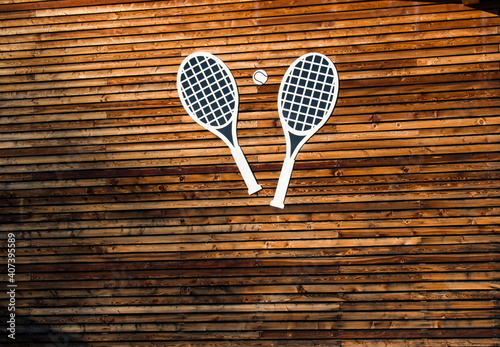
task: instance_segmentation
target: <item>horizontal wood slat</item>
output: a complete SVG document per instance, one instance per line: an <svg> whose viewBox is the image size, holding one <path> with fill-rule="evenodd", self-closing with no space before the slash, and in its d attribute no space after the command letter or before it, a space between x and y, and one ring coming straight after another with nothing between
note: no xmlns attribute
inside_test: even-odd
<svg viewBox="0 0 500 347"><path fill-rule="evenodd" d="M138 1L134 0L0 0L0 233L3 245L15 234L16 340L3 331L0 341L13 346L270 346L305 347L494 346L500 344L498 310L500 267L500 31L499 6L495 1L221 0ZM287 149L277 107L280 82L293 61L307 52L325 53L335 63L340 79L339 99L330 119L303 147L294 166L284 209L270 207ZM179 98L176 82L179 66L187 54L207 50L222 59L234 75L240 96L237 135L245 156L263 190L251 196L225 143L190 119ZM253 84L252 73L263 68L270 77L265 85ZM7 253L0 254L3 284L9 282ZM3 308L13 301L5 294L0 299Z"/></svg>

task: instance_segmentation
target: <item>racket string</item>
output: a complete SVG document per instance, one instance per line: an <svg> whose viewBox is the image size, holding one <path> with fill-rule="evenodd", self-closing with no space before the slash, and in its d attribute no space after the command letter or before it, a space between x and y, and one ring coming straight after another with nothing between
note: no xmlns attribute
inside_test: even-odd
<svg viewBox="0 0 500 347"><path fill-rule="evenodd" d="M192 59L187 63L182 75L181 75L184 99L188 101L188 105L192 114L194 115L202 122L218 128L227 124L232 119L235 100L235 95L234 91L231 87L231 80L223 71L215 60L209 58L204 56L199 56Z"/></svg>
<svg viewBox="0 0 500 347"><path fill-rule="evenodd" d="M305 131L309 130L321 122L325 116L325 112L333 100L334 94L335 84L333 76L334 72L327 60L319 56L311 55L304 60L299 62L285 82L281 103L284 118L289 126L296 131Z"/></svg>

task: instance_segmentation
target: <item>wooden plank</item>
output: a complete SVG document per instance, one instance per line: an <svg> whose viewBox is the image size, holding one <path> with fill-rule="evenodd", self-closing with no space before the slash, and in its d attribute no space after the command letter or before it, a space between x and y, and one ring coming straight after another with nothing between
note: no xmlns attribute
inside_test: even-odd
<svg viewBox="0 0 500 347"><path fill-rule="evenodd" d="M127 25L120 29L101 29L97 27L95 21L91 23L90 31L80 24L76 26L77 30L73 29L71 24L58 27L54 25L49 26L50 32L46 26L45 31L35 34L22 34L22 32L31 33L38 31L34 28L27 27L21 28L17 27L10 29L5 27L5 35L14 34L16 36L7 36L0 38L0 43L12 43L66 40L81 38L87 38L108 37L120 35L141 35L145 42L150 41L146 35L168 32L172 33L168 40L185 40L195 37L199 38L213 36L213 32L208 30L199 32L193 24L189 25L170 24L171 18L162 22L156 18L156 25L144 26L146 23L143 19L138 27L132 26L131 21L127 21ZM415 25L403 24L391 27L390 31L385 27L381 28L371 27L368 32L363 26L368 20L364 19L354 27L346 21L339 20L334 23L325 21L321 24L309 23L309 38L325 37L343 37L347 35L345 28L350 26L354 28L351 32L356 35L363 34L367 35L388 34L380 37L380 42L386 41L413 40L430 38L434 39L440 37L449 30L449 37L459 37L474 35L489 35L498 33L494 27L487 28L498 24L498 19L494 17L479 21L472 19L464 23L471 27L476 23L481 28L464 30L455 29L457 22L449 21L441 24L438 31L423 30L416 32L413 38L407 33L417 29ZM305 25L300 23L294 23L294 28L289 24L271 27L267 26L255 26L254 31L256 35L268 35L272 37L279 37L286 34L270 34L277 31L292 33L287 35L293 40L305 39L305 33L301 32L306 29ZM238 40L250 40L245 36L249 33L242 28L252 20L241 20L231 23L231 30L217 22L218 36L238 37ZM265 43L268 39L263 37L258 40ZM333 32L323 31L326 29L338 29ZM371 38L367 37L361 42L366 42ZM198 31L197 36L193 35L192 31ZM108 22L104 22L104 26L109 26ZM393 35L395 40L389 40ZM114 23L113 28L119 26ZM406 34L393 34L399 32Z"/></svg>
<svg viewBox="0 0 500 347"><path fill-rule="evenodd" d="M173 269L172 264L164 262L146 262L112 263L101 263L97 262L84 264L72 262L56 264L19 264L19 274L24 280L30 277L43 276L48 272L62 272L66 273L88 271L100 272L109 271L114 279L125 278L131 273L140 273L144 271L160 271L163 278L198 278L227 277L242 276L242 268L216 268L200 271L196 269L186 269L181 266ZM499 265L494 263L462 264L436 263L438 264L411 264L375 265L359 266L353 265L331 266L308 266L284 268L280 267L261 267L249 265L243 272L248 276L254 277L263 276L279 276L285 274L292 276L298 276L302 274L319 276L323 275L328 276L342 274L392 274L421 273L425 274L430 272L445 273L451 273L481 271L499 271ZM492 293L486 294L479 292L467 292L467 298L483 298L484 294L491 298ZM179 300L183 301L209 300L209 298L190 297L192 298L168 298L169 302ZM373 295L362 296L358 301L375 301ZM49 292L42 290L37 296L51 297ZM32 292L26 292L20 297L33 297ZM380 297L379 300L395 299L389 295ZM403 296L413 294L401 294L406 300L410 300L414 296ZM81 291L75 290L75 295L85 295ZM303 301L314 300L316 297L307 298L303 297ZM281 298L267 298L271 303ZM499 274L494 272L493 277ZM500 294L496 293L495 299ZM65 294L71 294L67 290ZM238 300L236 297L230 300ZM478 294L476 296L470 293Z"/></svg>
<svg viewBox="0 0 500 347"><path fill-rule="evenodd" d="M290 2L282 1L263 1L246 5L244 0L237 3L226 1L215 2L215 6L206 6L207 4L214 5L214 0L204 4L199 2L192 3L159 1L134 4L134 1L128 0L129 4L110 6L113 2L100 3L105 6L81 6L85 3L52 2L52 6L47 6L50 2L33 10L30 4L5 5L0 8L1 18L14 18L47 17L70 16L65 22L96 20L95 14L100 19L132 18L137 17L158 17L168 15L174 15L176 22L189 18L193 21L208 21L207 16L213 20L216 15L235 8L258 10L258 16L263 18L267 16L284 16L283 12L279 12L279 7L290 6ZM370 9L377 8L380 12L388 2L370 1L372 2L357 2L333 4L335 12L342 12L356 10L353 12L371 13ZM304 14L324 11L333 5L321 5L319 6L304 6L304 8L295 8L292 13ZM415 13L422 13L443 12L452 10L449 6L443 5L421 6L420 11L411 11ZM396 5L393 10L402 5L411 5L418 4L418 2L405 2L400 1L391 4ZM299 1L298 5L307 5L319 4L323 2ZM246 15L239 12L237 17L254 17L252 11ZM181 6L183 17L171 10ZM101 15L106 12L116 14L112 17ZM10 11L25 11L18 14L9 14ZM216 3L223 4L226 2L230 4L217 6ZM276 6L278 9L265 10ZM161 10L146 11L159 8ZM79 15L79 19L73 16ZM89 18L89 14L94 15Z"/></svg>
<svg viewBox="0 0 500 347"><path fill-rule="evenodd" d="M456 199L484 198L489 197L498 197L499 189L483 189L479 191L474 190L435 192L390 193L368 194L360 193L356 194L336 195L334 189L324 190L330 194L318 197L317 195L295 195L293 190L287 200L287 204L304 204L325 203L336 204L362 201L366 202L399 201L413 200ZM195 195L188 200L133 202L126 203L122 202L112 202L105 204L94 203L88 204L60 205L34 206L28 206L20 208L12 207L3 208L4 213L36 214L39 213L69 213L95 211L122 211L179 208L194 208L199 205L199 199L205 199L205 194ZM222 199L204 200L203 206L208 208L219 207L230 207L243 205L252 206L268 205L270 201L271 197L240 198L232 198L226 193L226 199Z"/></svg>
<svg viewBox="0 0 500 347"><path fill-rule="evenodd" d="M172 185L162 177L151 179L159 184L150 184L122 186L118 180L113 187L106 186L104 181L101 185L96 184L92 189L88 187L61 189L57 194L48 189L24 190L14 193L4 192L0 193L4 200L0 202L0 206L20 206L23 200L29 197L32 204L37 205L51 200L55 202L59 200L69 202L109 201L109 199L122 200L130 200L125 194L138 193L159 193L171 191L189 191L202 189L216 189L218 184L211 185L206 183L195 184ZM291 185L300 187L304 185L317 186L335 186L339 194L351 192L359 188L359 184L371 183L379 185L369 189L373 192L385 189L389 191L418 190L456 189L461 187L466 189L477 188L492 188L496 186L496 181L491 181L498 177L498 172L466 172L462 175L451 175L439 174L421 175L419 181L409 184L403 182L416 177L398 177L393 180L394 184L389 187L386 185L387 177L375 178L365 176L350 178L343 176L339 179L323 178L310 179L295 177ZM459 181L467 178L486 179L486 184L482 181L471 181L464 184ZM77 197L86 195L91 191L93 196L88 201ZM445 181L448 177L451 182L441 183L428 183L429 181L438 180ZM239 183L235 183L235 188L239 187ZM113 197L109 197L110 194L118 194ZM60 197L66 196L72 196L65 199ZM168 199L169 195L162 198ZM239 179L236 175L233 179Z"/></svg>
<svg viewBox="0 0 500 347"><path fill-rule="evenodd" d="M417 85L433 83L434 90L442 90L451 86L467 87L466 81L472 81L467 85L471 88L487 87L489 85L496 86L496 81L499 73L495 71L483 72L469 72L462 75L453 74L441 75L440 81L449 83L436 83L433 75L410 76L402 79L391 77L370 80L369 84L365 79L370 75L361 76L359 70L355 73L343 72L340 63L338 67L341 76L343 89L350 89L355 88L366 93L368 91L381 94L385 91L381 86L393 86L398 83L401 88L413 91L425 87ZM134 82L141 83L147 82L151 83L164 81L174 82L176 77L172 74L159 75L118 77L97 78L67 81L58 81L31 83L5 84L3 91L11 91L2 95L16 98L20 95L42 95L40 89L49 94L48 89L53 89L52 93L61 95L60 88L73 88L65 91L70 93L77 90L99 92L107 90L103 88L97 88L76 89L76 87L97 86L113 86L115 90L121 90L118 86L126 83L130 84ZM267 69L270 79L266 86L258 87L250 86L246 77L245 71L241 70L236 78L237 83L244 86L239 90L243 94L249 94L257 92L275 93L278 91L279 73L284 73L285 68L273 68L272 70ZM30 92L20 93L23 89ZM276 72L276 77L270 75ZM432 88L426 85L425 88Z"/></svg>
<svg viewBox="0 0 500 347"><path fill-rule="evenodd" d="M85 334L82 340L86 342L119 341L117 342L144 341L156 341L189 340L194 339L200 341L220 340L224 341L256 339L279 339L283 340L292 339L302 340L331 339L356 339L362 330L321 331L291 332L285 331L251 332L157 332L112 334L106 333ZM480 338L487 338L494 335L498 332L495 328L485 329L469 329L458 329L440 330L436 329L426 330L424 334L417 330L408 329L402 330L383 330L367 331L366 336L370 339L389 339L400 338L399 334L403 334L408 338L420 338L425 335L426 340L436 338L444 339L448 338L455 339ZM44 335L33 335L40 338Z"/></svg>
<svg viewBox="0 0 500 347"><path fill-rule="evenodd" d="M310 330L329 331L337 329L409 329L412 325L416 328L425 329L438 327L443 329L476 328L494 327L498 321L494 319L471 319L468 324L463 320L437 321L409 320L375 320L368 322L361 321L313 322L270 322L263 325L262 323L240 322L208 323L185 323L181 325L175 324L129 324L111 325L104 327L101 325L95 325L88 327L67 324L53 326L59 331L69 333L82 333L84 330L89 333L106 332L114 333L152 331L238 331L242 329L247 330L294 330L305 329ZM36 328L26 329L26 333L40 333L47 332L48 328Z"/></svg>
<svg viewBox="0 0 500 347"><path fill-rule="evenodd" d="M346 249L343 243L336 245L326 242L321 252L315 252L311 250L316 240L299 241L292 243L288 241L285 246L279 247L281 241L267 241L271 246L261 249L272 250L265 253L270 255L274 254L294 253L294 249L302 244L309 245L296 252L304 255L325 256L330 255L343 256L364 256L387 255L405 253L413 253L430 254L434 252L448 252L465 253L473 251L478 252L496 252L495 246L488 244L497 240L487 235L466 235L467 240L459 243L451 243L446 236L440 237L446 240L446 247L433 245L427 242L423 245L409 245L393 244L386 240L384 246L383 243L373 245L369 238L357 240L359 245L354 246L353 249ZM40 251L36 252L29 252L24 249L20 249L21 256L29 256L40 255L43 250L47 255L54 254L66 254L70 251L81 254L87 254L97 249L117 253L123 252L125 248L133 246L125 240L123 246L119 247L112 243L102 244L101 242L93 247L85 245L72 245L68 246L63 243L57 247L49 248L43 245L37 246L37 242L33 242L34 246L41 247ZM251 255L252 253L242 246L229 250L222 243L206 242L207 248L211 247L209 252L217 251L221 254L229 256L238 252ZM179 251L192 252L203 252L203 247L194 247L179 238L183 245L177 247L173 247L169 244L164 245L165 251L170 253ZM156 252L158 251L146 243L144 247L146 251ZM264 253L259 251L258 245L255 249L254 254ZM191 258L196 257L197 254L185 256ZM216 256L216 254L207 254L206 257L211 256ZM25 277L20 276L20 280ZM80 273L79 276L85 276Z"/></svg>
<svg viewBox="0 0 500 347"><path fill-rule="evenodd" d="M355 150L357 148L362 147L366 151L393 148L402 148L403 146L414 147L422 146L429 148L427 152L439 152L440 147L448 147L462 145L475 145L487 148L490 143L494 144L500 142L500 136L495 134L483 134L485 135L467 136L459 136L440 138L433 138L401 139L398 137L388 140L384 140L356 141L352 143L347 143L343 142L337 143L334 142L330 145L325 145L325 142L330 143L329 136L325 136L321 139L316 139L322 142L316 144L311 142L304 147L302 156L308 159L307 152L332 151L332 150L341 151ZM127 160L141 158L137 151L145 149L146 147L122 148L118 151L106 151L106 148L102 147L96 150L83 148L80 149L76 148L77 154L68 154L68 150L63 150L57 155L51 155L23 156L21 151L20 156L16 157L0 158L0 165L16 165L41 164L57 162L60 158L60 154L66 155L65 161L71 162L82 161ZM223 148L214 148L209 151L199 148L187 148L182 150L184 156L189 157L194 157L198 155L227 155L227 149ZM175 158L178 151L177 149L169 150L161 150L161 148L155 148L152 157ZM269 141L269 144L273 144L277 145L278 143ZM142 155L143 158L148 156Z"/></svg>
<svg viewBox="0 0 500 347"><path fill-rule="evenodd" d="M331 46L331 39L320 39L308 41L307 46L302 47L302 52L313 49L330 56L335 56L335 63L344 63L348 61L359 62L369 60L417 59L417 66L424 66L428 60L431 64L440 65L455 63L475 63L479 61L498 61L498 36L486 36L484 45L476 45L472 38L462 39L457 39L451 42L447 39L435 40L436 42L426 40L406 43L393 44L375 43L357 46L356 50L348 46ZM144 59L152 54L135 55L138 59L131 58L121 61L84 62L72 64L20 66L5 67L0 71L0 75L37 74L103 69L117 69L175 64L175 66L166 66L171 73L175 71L181 62L180 58L169 58L181 54L177 41L163 43L161 49L168 49L168 55L160 51L159 56L152 59ZM263 51L261 59L275 58L286 58L291 60L290 51L297 48L298 42L291 41L277 45L273 43L250 44L244 43L233 45L242 53L227 55L231 52L229 47L223 46L214 46L209 50L214 54L220 55L223 60L228 62L245 60L244 66L249 68L249 61L256 60L256 52ZM189 54L197 51L195 47L209 45L209 39L191 41L188 46L182 50ZM446 57L471 54L474 58L448 58ZM11 50L8 45L1 45L0 49ZM418 55L414 48L423 46ZM478 59L477 53L483 53L483 59ZM231 64L230 68L237 68L237 64ZM443 55L443 58L432 58L437 55ZM399 52L389 52L390 47ZM52 46L58 47L57 41Z"/></svg>
<svg viewBox="0 0 500 347"><path fill-rule="evenodd" d="M108 212L99 214L91 213L52 215L34 215L16 216L12 219L5 218L4 221L24 221L24 230L43 230L50 229L65 232L72 229L81 229L82 225L88 225L88 228L102 229L107 228L109 233L114 233L118 227L130 234L144 226L149 226L152 234L156 234L161 227L174 225L179 226L191 225L186 217L196 215L200 210L207 216L220 215L220 208L204 209L188 209L163 211L159 210L148 210L135 213L128 211L124 214L123 212ZM356 212L369 210L380 211L388 216L393 216L395 210L439 209L438 216L446 218L447 215L453 215L450 209L467 208L473 204L477 207L488 208L498 206L498 198L486 198L480 199L474 198L461 201L436 200L426 201L406 201L403 207L386 202L366 203L344 203L335 206L338 211L350 211L357 208ZM234 208L242 212L257 214L269 214L274 212L270 207L248 207L244 209ZM308 210L314 209L329 211L331 207L324 205L309 205ZM9 231L18 231L14 224L3 224L2 230ZM292 211L303 211L305 205L297 206L292 205L288 208ZM224 227L220 224L220 233L233 230L228 226ZM276 219L287 222L289 217L279 214ZM251 230L258 230L259 224L254 224ZM227 223L231 223L232 215L228 215ZM210 222L212 218L208 218L203 221ZM175 229L169 231L175 233ZM109 223L105 220L114 221ZM212 230L208 227L207 231Z"/></svg>
<svg viewBox="0 0 500 347"><path fill-rule="evenodd" d="M197 274L195 278L173 278L165 279L156 271L135 272L127 271L122 273L112 272L103 272L98 275L87 273L78 274L66 273L46 273L42 275L22 276L19 282L32 281L28 285L31 289L43 288L43 281L50 281L56 284L61 281L90 280L98 279L107 282L111 280L122 283L126 282L126 286L135 286L141 279L147 282L169 287L177 286L188 287L190 291L195 287L222 286L232 285L251 286L259 284L268 285L307 285L314 283L328 284L333 283L345 283L354 284L380 282L386 283L428 281L485 281L498 279L498 272L469 272L465 274L453 273L445 274L441 273L405 274L344 275L310 275L305 278L301 276L273 277L259 276L249 279L252 274L240 269L240 276L199 278ZM64 301L54 306L64 306Z"/></svg>
<svg viewBox="0 0 500 347"><path fill-rule="evenodd" d="M368 338L383 339L388 339L399 338L398 334L403 334L407 338L420 338L424 335L428 338L466 338L489 337L493 336L497 333L497 329L493 328L491 329L464 329L442 330L434 329L426 330L423 333L417 330L393 330L371 331L367 332L363 331L363 335ZM350 331L333 331L281 332L279 331L263 332L261 338L270 339L268 338L289 339L304 339L343 338L356 339L360 332L356 330Z"/></svg>
<svg viewBox="0 0 500 347"><path fill-rule="evenodd" d="M239 19L207 22L203 23L205 29L217 30L225 36L234 36L248 33L242 29L251 25L256 34L263 34L275 32L295 32L305 30L318 30L335 29L335 33L330 33L338 36L347 35L347 27L352 31L363 29L363 27L370 27L370 34L379 34L395 32L424 32L431 29L436 30L494 25L499 20L494 16L487 18L477 12L473 14L482 18L480 19L472 18L468 19L463 18L464 13L457 12L453 13L434 13L400 17L400 21L409 24L394 24L390 28L385 26L373 27L369 19L359 18L354 26L351 20L339 20L327 22L310 22L306 25L299 23L269 26L258 26L258 19ZM123 20L103 21L97 22L96 20L105 18L95 17L95 21L78 23L70 22L62 24L47 23L45 18L32 19L29 23L13 20L0 22L4 35L18 35L14 37L10 37L3 42L14 42L14 40L25 40L31 38L37 40L49 38L62 39L56 32L64 32L79 31L82 36L93 37L99 34L98 29L104 30L108 29L108 34L112 34L114 28L141 28L141 33L152 32L161 28L163 32L184 33L191 31L199 31L198 23L172 24L172 17L158 17L158 13L152 12L147 14L143 11L144 18ZM9 52L8 56L12 57L16 54L24 54L20 52ZM425 21L436 21L431 25L426 26ZM93 36L84 30L94 30ZM55 33L46 36L41 33ZM409 17L413 17L413 22L409 22ZM204 32L199 32L198 35L204 35ZM231 28L231 30L224 30L224 28ZM452 15L455 20L450 20ZM88 14L85 18L90 19ZM36 26L32 24L40 23Z"/></svg>
<svg viewBox="0 0 500 347"><path fill-rule="evenodd" d="M247 28L241 28L238 36L238 29L228 29L227 33L223 31L217 34L224 38L216 39L203 39L203 35L197 34L195 39L188 37L184 31L175 35L171 34L166 42L162 34L155 34L145 35L145 29L141 28L135 29L142 34L138 36L132 31L130 37L124 36L123 41L136 41L140 45L135 53L127 54L123 52L117 53L99 53L98 47L104 44L107 37L113 36L113 32L105 31L100 35L94 31L89 32L90 37L86 39L88 48L78 47L67 53L72 54L54 61L53 56L61 56L62 49L58 48L57 42L47 35L36 35L30 40L34 40L38 49L43 49L44 54L47 58L39 57L41 54L27 53L34 44L18 42L8 37L4 40L0 39L0 46L12 51L20 50L16 53L3 53L2 58L7 59L0 63L0 67L12 67L46 65L53 65L55 61L61 65L72 63L82 63L90 61L108 61L118 57L122 59L137 59L149 56L154 57L166 57L164 50L173 48L179 41L186 42L187 47L199 42L216 47L221 43L236 45L246 44L253 48L255 42L263 43L281 41L302 41L306 39L324 40L335 39L338 46L355 45L360 46L378 44L389 42L400 49L417 46L425 49L427 45L433 48L441 46L440 42L446 42L450 45L473 45L472 36L485 35L484 44L498 42L496 35L498 31L496 27L485 27L474 29L457 29L423 32L419 34L395 34L393 29L390 34L371 36L378 32L372 28L367 29L358 33L352 33L351 29L343 31L359 36L356 38L348 37L340 31L297 32L292 34L263 33L260 37L240 35L247 33ZM74 41L75 45L80 44L85 32L77 31L71 36L67 33L58 35L58 39L66 43ZM168 28L157 28L158 32L168 31ZM204 36L209 37L212 33L210 32ZM94 38L100 36L104 37L101 39ZM125 35L122 29L120 35ZM13 48L15 44L16 50L7 48ZM139 36L142 41L137 41ZM162 42L159 46L158 42Z"/></svg>
<svg viewBox="0 0 500 347"><path fill-rule="evenodd" d="M402 340L392 339L387 342L371 339L373 340L364 340L352 343L350 340L313 340L291 341L287 343L288 346L295 347L299 346L303 347L313 346L322 347L341 346L341 343L346 346L399 346L403 343L405 343L409 346L420 346L431 343L437 346L461 346L465 345L476 346L482 346L493 345L498 342L497 339L476 339L472 341L468 339L430 339ZM280 342L280 340L250 341L251 340L237 341L234 340L230 343L234 346L273 346ZM199 344L192 344L189 341L189 346L208 346L215 347L227 345L227 341L212 341ZM166 341L160 343L165 346L187 346L188 344L182 341L170 342ZM144 346L144 343L136 342L137 346ZM99 344L95 346L104 346L104 344ZM156 345L153 341L153 346L157 346Z"/></svg>
<svg viewBox="0 0 500 347"><path fill-rule="evenodd" d="M261 322L273 321L282 322L285 320L294 321L315 321L320 324L326 324L326 320L337 322L341 320L351 321L358 320L358 324L365 320L393 319L394 320L408 320L427 319L432 322L431 319L435 319L433 324L439 324L440 320L460 319L466 315L471 315L471 318L482 319L494 319L492 312L477 310L465 310L449 311L443 310L427 315L426 313L415 311L399 311L373 312L373 316L369 319L365 313L361 312L313 312L309 313L293 312L287 314L270 312L258 312L258 317ZM158 322L162 320L170 322L191 322L194 326L194 322L219 322L222 326L226 323L239 322L251 322L253 319L251 314L242 312L242 313L205 314L201 313L191 314L151 314L145 317L145 322ZM86 323L79 317L70 318L70 323L67 316L46 316L44 317L37 317L37 321L41 324L68 324L68 327L76 328L80 324ZM123 324L123 327L129 327L125 330L131 330L133 321L133 315L116 315L108 318L110 325L115 326L115 330L118 324ZM86 317L88 320L92 317ZM216 323L212 323L214 327Z"/></svg>
<svg viewBox="0 0 500 347"><path fill-rule="evenodd" d="M126 300L125 296L134 297L137 305L150 303L152 298L157 299L161 296L160 303L171 305L221 304L225 303L240 304L244 298L248 298L247 303L267 303L300 302L304 303L317 301L326 302L347 302L358 303L365 302L356 309L351 306L351 312L366 310L366 302L371 302L372 308L375 302L379 303L379 310L386 311L431 310L432 304L438 304L434 310L457 310L478 311L494 309L496 300L498 296L498 291L462 291L458 292L442 291L436 291L392 293L332 293L328 295L322 294L292 294L248 295L243 297L239 295L206 296L172 295L179 288L133 288L123 287L119 289L87 289L83 290L67 289L58 289L50 291L44 290L33 290L20 295L21 306L25 306L24 302L34 298L39 301L43 300L49 303L55 300L87 300L90 304L94 299L96 304L109 302L107 298L113 298L117 300L116 294L123 294L121 300ZM71 321L78 322L86 319L90 319L89 323L95 323L98 318L88 317L72 316ZM131 317L127 315L112 317L112 322L129 322ZM61 317L50 316L43 316L44 321L54 318L53 322L61 322ZM144 316L144 322L150 322L151 318ZM167 313L166 316L179 316L174 313ZM430 299L431 303L421 303ZM218 314L228 315L226 311ZM337 315L343 311L336 311ZM185 289L184 293L189 293ZM451 300L455 301L444 303Z"/></svg>
<svg viewBox="0 0 500 347"><path fill-rule="evenodd" d="M45 123L33 123L30 131L25 131L25 125L0 125L0 129L4 141L0 142L0 148L10 148L14 145L20 147L51 147L51 140L57 145L72 146L104 143L108 144L124 142L156 142L154 146L158 146L165 142L170 148L190 148L203 147L197 140L202 140L209 145L220 145L220 141L207 142L216 138L213 134L201 130L199 125L188 122L179 126L172 122L185 123L183 117L173 116L167 120L162 117L156 117L152 120L145 118L130 119L128 127L119 127L122 121L115 119L71 122ZM438 120L432 119L410 120L398 121L394 119L361 122L355 125L349 124L341 117L335 118L323 127L320 133L312 138L310 142L319 142L315 139L332 141L373 139L382 138L423 137L460 135L461 127L472 127L467 134L480 133L488 133L488 126L498 125L500 117L496 116L488 116L488 111L469 110L476 115L462 120L442 118ZM262 141L266 141L270 136L282 136L282 131L271 126L277 121L257 118L253 121L244 122L238 130L238 135L244 143L246 137L255 137L257 131L261 132L266 131ZM499 110L495 108L489 111L493 113ZM251 117L243 114L242 119ZM321 134L335 134L327 137ZM29 141L23 146L23 141ZM177 147L171 143L175 141ZM41 142L38 146L36 141ZM169 132L168 136L164 135Z"/></svg>
<svg viewBox="0 0 500 347"><path fill-rule="evenodd" d="M463 260L464 254L447 254L445 257L431 254L413 255L379 255L369 256L335 257L335 254L326 254L322 251L309 251L293 250L289 252L271 250L256 252L209 252L185 254L173 253L154 253L102 254L80 254L77 259L71 255L46 255L43 259L44 263L78 262L85 263L92 263L98 261L108 262L131 261L172 261L171 266L178 267L180 260L186 260L188 263L181 263L183 269L197 268L201 269L225 267L269 266L297 266L352 265L394 264L407 263L413 264L428 263L456 263ZM494 262L500 259L499 254L467 253L467 259L471 262ZM27 256L19 257L18 261L20 264L34 262L41 257L37 256ZM313 261L309 259L302 259L286 258L291 257L317 257ZM259 261L247 259L255 259L259 257Z"/></svg>

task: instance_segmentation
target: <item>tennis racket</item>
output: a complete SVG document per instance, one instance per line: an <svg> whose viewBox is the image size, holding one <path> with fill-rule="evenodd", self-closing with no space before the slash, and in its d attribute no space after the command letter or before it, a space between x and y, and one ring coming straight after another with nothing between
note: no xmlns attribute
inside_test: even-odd
<svg viewBox="0 0 500 347"><path fill-rule="evenodd" d="M286 141L286 154L275 195L270 205L279 208L284 208L284 202L296 157L299 151L309 138L313 136L326 122L332 113L338 97L339 83L338 74L334 63L327 57L318 53L309 53L302 56L292 63L286 72L280 86L278 98L278 110Z"/></svg>
<svg viewBox="0 0 500 347"><path fill-rule="evenodd" d="M228 67L217 57L209 53L197 52L186 57L180 66L177 77L177 86L181 102L188 113L196 122L223 140L229 147L242 176L248 188L248 193L252 194L263 188L257 182L245 157L237 142L236 128L239 100L239 95L236 83Z"/></svg>

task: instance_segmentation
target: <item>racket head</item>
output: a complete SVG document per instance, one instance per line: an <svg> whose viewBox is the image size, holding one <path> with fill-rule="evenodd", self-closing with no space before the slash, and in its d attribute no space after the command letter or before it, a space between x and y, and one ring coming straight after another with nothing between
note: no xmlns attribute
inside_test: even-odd
<svg viewBox="0 0 500 347"><path fill-rule="evenodd" d="M296 152L303 144L327 122L333 111L338 97L339 87L339 80L338 73L334 64L328 57L319 53L308 53L295 60L287 70L280 85L278 100L278 110L282 126L288 143L295 142L292 147L287 145L287 149L293 147L292 152Z"/></svg>
<svg viewBox="0 0 500 347"><path fill-rule="evenodd" d="M184 59L179 68L177 76L177 87L180 99L182 104L192 119L205 128L220 137L230 146L235 146L236 138L236 120L238 112L239 102L239 95L237 86L234 78L229 69L222 60L210 53L204 52L197 52L191 54Z"/></svg>

